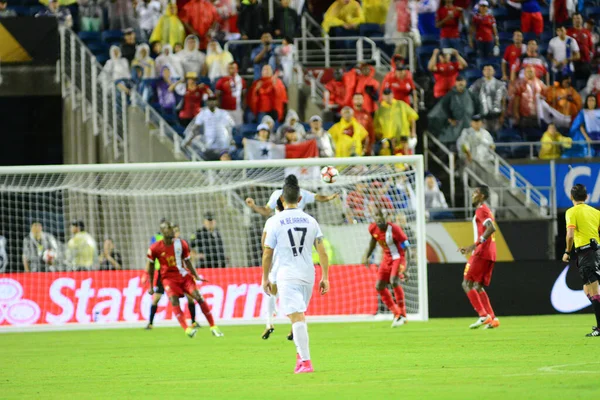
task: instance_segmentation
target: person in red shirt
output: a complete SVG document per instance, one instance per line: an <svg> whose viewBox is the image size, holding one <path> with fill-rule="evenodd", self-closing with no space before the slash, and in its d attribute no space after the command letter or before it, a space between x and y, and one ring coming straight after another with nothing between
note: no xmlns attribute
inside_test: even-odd
<svg viewBox="0 0 600 400"><path fill-rule="evenodd" d="M520 30L516 30L513 34L513 44L509 45L505 50L501 65L502 71L502 80L506 81L510 80L511 71L516 62L520 59L521 55L525 53L527 48L525 44L523 44L523 35Z"/></svg>
<svg viewBox="0 0 600 400"><path fill-rule="evenodd" d="M363 258L363 262L367 267L371 266L369 260L378 243L381 246L383 254L379 268L376 285L376 289L384 303L394 315L394 320L391 327L400 326L406 323L406 314L405 295L401 283L406 281L408 276L407 267L407 253L409 256L410 244L407 236L400 226L386 221L382 211L380 208L375 211L375 222L369 225L368 229L371 236L370 243L366 253ZM396 301L395 303L387 287L390 283L393 288Z"/></svg>
<svg viewBox="0 0 600 400"><path fill-rule="evenodd" d="M338 113L345 104L346 88L345 84L343 80L344 74L344 70L341 68L339 68L334 71L333 75L333 79L328 82L325 86L326 91L324 101L326 107L334 110Z"/></svg>
<svg viewBox="0 0 600 400"><path fill-rule="evenodd" d="M525 70L525 77L516 82L512 100L512 106L514 125L518 125L521 127L538 127L539 125L537 108L538 96L545 96L547 88L541 80L536 76L534 67L528 66Z"/></svg>
<svg viewBox="0 0 600 400"><path fill-rule="evenodd" d="M366 129L369 135L368 136L367 141L364 145L365 151L365 155L372 155L372 146L375 141L375 136L373 120L371 113L365 111L363 106L364 102L364 95L361 93L355 93L353 97L352 103L352 107L354 111L354 116L357 121Z"/></svg>
<svg viewBox="0 0 600 400"><path fill-rule="evenodd" d="M572 19L573 23L573 27L567 29L567 36L572 37L577 43L579 47L580 59L573 62L575 70L574 75L575 84L578 85L579 81L587 81L587 80L591 74L591 62L593 55L594 47L591 32L583 27L583 16L579 13L574 13Z"/></svg>
<svg viewBox="0 0 600 400"><path fill-rule="evenodd" d="M188 32L197 36L200 38L200 50L206 50L208 42L208 34L209 30L217 28L219 23L220 19L217 9L209 0L191 0L180 9L179 17Z"/></svg>
<svg viewBox="0 0 600 400"><path fill-rule="evenodd" d="M364 98L364 102L363 106L366 112L372 113L376 110L377 106L376 100L379 87L379 83L375 78L375 69L371 66L365 63L363 63L358 65L352 70L345 74L343 79L346 89L346 93L344 105L352 107L352 99L355 93L362 93Z"/></svg>
<svg viewBox="0 0 600 400"><path fill-rule="evenodd" d="M462 18L463 9L454 5L452 0L445 0L445 5L439 8L436 14L436 28L440 28L441 48L461 49L461 44L459 28L459 24Z"/></svg>
<svg viewBox="0 0 600 400"><path fill-rule="evenodd" d="M473 37L475 38L475 42L477 49L478 56L482 58L487 58L493 55L494 46L499 46L499 38L495 18L489 11L489 6L488 1L484 0L479 2L479 12L473 15L472 22L470 27L469 44L471 48L475 48Z"/></svg>
<svg viewBox="0 0 600 400"><path fill-rule="evenodd" d="M417 103L415 84L412 78L409 74L409 69L407 65L402 65L394 69L393 73L389 73L384 79L381 86L380 99L384 90L389 88L392 92L395 100L401 100L408 104L412 104L414 108Z"/></svg>
<svg viewBox="0 0 600 400"><path fill-rule="evenodd" d="M285 105L288 101L287 92L283 82L273 74L273 70L270 65L264 65L262 69L262 75L261 79L255 81L252 85L248 94L248 104L252 112L260 122L265 115L269 115L275 120L282 121L284 114L284 109Z"/></svg>
<svg viewBox="0 0 600 400"><path fill-rule="evenodd" d="M434 87L434 96L437 100L446 94L453 88L460 71L467 67L468 63L462 58L456 49L445 49L440 52L440 49L435 49L428 64L428 69L433 73L435 82ZM456 61L452 61L452 56L456 57Z"/></svg>
<svg viewBox="0 0 600 400"><path fill-rule="evenodd" d="M238 71L238 64L235 62L231 62L228 67L228 71L229 75L223 77L218 80L215 86L216 93L219 100L220 108L227 111L237 125L241 125L243 122L243 108L246 91L246 81L239 76Z"/></svg>
<svg viewBox="0 0 600 400"><path fill-rule="evenodd" d="M158 259L162 283L173 308L174 314L187 335L192 338L197 333L196 329L188 326L179 303L179 298L187 294L197 301L208 321L214 336L223 337L222 333L215 324L211 311L204 299L197 289L196 282L201 280L190 260L190 251L187 242L175 237L173 226L170 222L165 221L160 224L160 229L163 239L151 245L147 254L147 271L150 288L148 292L152 297L154 293L154 281L155 263Z"/></svg>
<svg viewBox="0 0 600 400"><path fill-rule="evenodd" d="M499 321L496 317L485 289L490 283L496 259L495 227L493 214L484 201L489 200L490 193L488 185L479 184L475 189L471 199L476 209L473 221L475 241L472 245L458 248L462 254L470 256L465 268L462 286L474 309L479 315L479 319L469 327L474 330L485 324L485 329L496 328L500 325Z"/></svg>
<svg viewBox="0 0 600 400"><path fill-rule="evenodd" d="M183 97L183 104L179 114L180 121L183 126L187 126L190 122L200 111L204 102L204 100L213 94L209 87L207 85L203 84L198 85L196 80L198 76L193 72L188 72L186 75L186 91Z"/></svg>
<svg viewBox="0 0 600 400"><path fill-rule="evenodd" d="M536 77L540 79L544 78L547 85L549 82L549 75L547 62L538 52L538 42L534 39L528 40L526 53L521 55L521 56L513 65L511 69L511 82L518 78L524 78L526 68L530 66L534 68Z"/></svg>

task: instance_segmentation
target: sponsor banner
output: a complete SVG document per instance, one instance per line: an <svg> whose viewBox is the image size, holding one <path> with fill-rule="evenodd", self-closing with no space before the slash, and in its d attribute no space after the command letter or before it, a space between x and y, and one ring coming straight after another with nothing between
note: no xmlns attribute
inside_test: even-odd
<svg viewBox="0 0 600 400"><path fill-rule="evenodd" d="M536 315L583 312L591 312L591 304L583 292L581 280L576 269L570 268L560 261L529 261L523 262L496 263L490 287L486 289L495 312L498 316L521 315ZM461 286L465 264L429 264L428 270L429 312L431 318L440 317L477 317Z"/></svg>
<svg viewBox="0 0 600 400"><path fill-rule="evenodd" d="M132 322L147 320L151 301L143 271L102 271L88 272L0 274L0 325L17 325L48 324L57 325L69 323L109 323L121 321ZM251 319L265 316L267 303L260 282L262 271L259 267L246 268L214 269L199 270L199 274L209 282L199 284L200 292L210 306L216 319ZM362 266L331 266L330 271L331 292L322 297L315 286L308 315L346 315L375 314L377 310L377 297L374 288L375 270L369 270ZM163 295L156 316L156 321L174 319L167 297ZM181 301L183 309L187 311L186 301L184 297ZM320 278L320 268L317 268L316 283ZM197 316L203 314L197 309Z"/></svg>

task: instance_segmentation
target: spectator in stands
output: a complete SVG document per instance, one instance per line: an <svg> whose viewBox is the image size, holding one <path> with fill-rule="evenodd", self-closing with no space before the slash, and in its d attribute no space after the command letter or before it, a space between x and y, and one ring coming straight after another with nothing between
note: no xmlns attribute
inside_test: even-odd
<svg viewBox="0 0 600 400"><path fill-rule="evenodd" d="M269 142L270 136L270 131L271 133L269 126L266 124L259 124L257 128L257 133L254 139L263 142Z"/></svg>
<svg viewBox="0 0 600 400"><path fill-rule="evenodd" d="M142 68L143 72L143 79L148 79L155 78L156 72L154 60L150 56L150 50L148 44L142 44L138 46L135 58L134 59L131 64L133 68L133 66L138 66Z"/></svg>
<svg viewBox="0 0 600 400"><path fill-rule="evenodd" d="M162 51L162 44L158 41L153 41L155 42L150 42L150 56L154 59L152 60L156 60L157 57L161 55Z"/></svg>
<svg viewBox="0 0 600 400"><path fill-rule="evenodd" d="M600 140L600 111L597 107L598 104L596 96L590 95L586 98L586 103L584 109L581 110L573 122L570 129L570 135L573 141L580 141L581 138L588 142ZM586 156L596 157L600 156L600 144L594 144L591 149L591 153L588 152L586 146L582 150L580 145L573 145L573 150L580 149L580 154L574 155L577 157Z"/></svg>
<svg viewBox="0 0 600 400"><path fill-rule="evenodd" d="M561 158L562 148L569 149L572 147L572 138L561 135L554 123L550 123L547 128L541 139L541 145L539 153L539 158L543 160L551 160Z"/></svg>
<svg viewBox="0 0 600 400"><path fill-rule="evenodd" d="M515 62L511 71L511 82L518 78L522 80L525 76L525 69L530 66L534 68L535 75L539 79L543 79L548 85L549 79L548 66L545 59L538 53L538 42L533 39L528 41L526 53L521 55L521 57Z"/></svg>
<svg viewBox="0 0 600 400"><path fill-rule="evenodd" d="M340 121L332 126L329 131L334 142L336 157L340 157L363 156L363 142L368 138L368 133L364 127L354 118L354 114L353 109L347 106L341 109L341 117Z"/></svg>
<svg viewBox="0 0 600 400"><path fill-rule="evenodd" d="M161 80L157 82L156 87L158 101L163 111L163 112L171 114L173 113L177 104L175 93L175 88L181 82L174 77L169 66L166 65L162 67L160 74Z"/></svg>
<svg viewBox="0 0 600 400"><path fill-rule="evenodd" d="M280 6L277 6L274 11L273 19L270 21L271 31L274 37L279 39L285 37L293 38L299 36L300 24L300 20L298 14L294 8L290 7L291 0L281 0Z"/></svg>
<svg viewBox="0 0 600 400"><path fill-rule="evenodd" d="M381 92L386 89L390 89L395 100L403 101L408 104L412 104L416 109L417 103L416 87L412 77L409 74L409 68L406 64L399 67L394 69L393 73L387 75L384 79L381 86Z"/></svg>
<svg viewBox="0 0 600 400"><path fill-rule="evenodd" d="M425 177L425 186L424 191L426 220L444 219L450 213L444 212L439 212L442 210L448 209L448 205L443 192L440 189L440 184L436 177L432 173L427 173Z"/></svg>
<svg viewBox="0 0 600 400"><path fill-rule="evenodd" d="M530 33L534 33L538 38L542 33L544 29L544 24L543 17L541 13L541 8L538 0L520 0L521 6L521 31L525 34Z"/></svg>
<svg viewBox="0 0 600 400"><path fill-rule="evenodd" d="M290 37L284 37L282 40L282 45L275 48L276 64L278 69L282 70L282 77L285 84L288 85L292 83L293 75L293 71L295 64L295 60L296 48L293 41Z"/></svg>
<svg viewBox="0 0 600 400"><path fill-rule="evenodd" d="M466 79L460 75L456 80L454 88L444 96L428 114L429 130L445 145L451 150L455 150L457 140L464 129L470 126L472 116L480 113L481 106L476 96L466 89Z"/></svg>
<svg viewBox="0 0 600 400"><path fill-rule="evenodd" d="M567 29L567 36L572 38L578 43L580 59L574 61L574 65L575 73L574 72L575 86L579 89L581 89L591 74L591 68L590 64L593 57L594 46L591 32L583 27L583 16L579 13L574 13L572 19L573 23L573 27Z"/></svg>
<svg viewBox="0 0 600 400"><path fill-rule="evenodd" d="M207 47L208 41L210 37L209 32L217 27L220 18L216 8L209 0L191 0L182 7L179 17L187 30L200 39L199 50L205 50Z"/></svg>
<svg viewBox="0 0 600 400"><path fill-rule="evenodd" d="M239 31L237 27L237 0L211 0L219 15L219 21L216 34L213 36L218 38L218 40L235 40L240 38Z"/></svg>
<svg viewBox="0 0 600 400"><path fill-rule="evenodd" d="M18 16L17 15L16 11L12 9L8 9L7 6L8 5L7 0L0 0L0 18L14 17Z"/></svg>
<svg viewBox="0 0 600 400"><path fill-rule="evenodd" d="M378 143L375 147L376 154L381 155L381 148L389 146L389 151L393 154L400 152L404 154L415 148L417 143L416 134L416 122L419 118L418 114L406 103L400 100L395 100L392 92L390 88L383 90L380 106L376 112L374 122L376 139L386 141ZM409 140L400 140L405 137Z"/></svg>
<svg viewBox="0 0 600 400"><path fill-rule="evenodd" d="M322 24L324 15L329 8L336 0L306 0L306 5L305 10L314 18L317 23ZM297 9L297 10L301 16L302 11Z"/></svg>
<svg viewBox="0 0 600 400"><path fill-rule="evenodd" d="M228 66L228 75L223 77L218 80L215 86L216 94L219 100L220 108L227 111L237 126L243 124L243 106L245 102L246 92L246 81L239 76L238 71L238 64L232 61Z"/></svg>
<svg viewBox="0 0 600 400"><path fill-rule="evenodd" d="M115 248L114 241L109 238L104 241L103 246L103 250L99 258L99 270L122 270L123 268L122 255Z"/></svg>
<svg viewBox="0 0 600 400"><path fill-rule="evenodd" d="M118 82L117 84L117 88L122 91L129 95L130 95L134 92L140 91L143 78L143 69L140 65L136 65L131 68L131 72L129 77Z"/></svg>
<svg viewBox="0 0 600 400"><path fill-rule="evenodd" d="M517 63L520 58L522 54L525 54L527 50L527 46L523 42L523 35L521 31L517 30L513 32L513 44L506 47L502 61L502 80L507 81L511 80L511 73L513 66Z"/></svg>
<svg viewBox="0 0 600 400"><path fill-rule="evenodd" d="M205 97L213 96L213 94L209 87L202 83L198 85L197 80L197 76L195 72L188 72L185 77L186 81L186 91L183 97L182 107L179 113L179 118L182 125L187 126L193 118L199 114Z"/></svg>
<svg viewBox="0 0 600 400"><path fill-rule="evenodd" d="M128 79L130 76L130 70L128 60L121 56L121 50L118 46L114 45L109 49L110 58L105 64L100 74L100 79L112 83L124 79Z"/></svg>
<svg viewBox="0 0 600 400"><path fill-rule="evenodd" d="M170 44L166 44L161 48L161 53L155 60L155 65L156 71L162 71L165 66L170 69L171 77L179 79L184 77L183 67L182 67L180 58L175 55Z"/></svg>
<svg viewBox="0 0 600 400"><path fill-rule="evenodd" d="M219 43L215 40L211 40L208 45L207 49L206 60L207 75L211 82L216 82L218 78L224 77L228 74L229 66L234 60L232 54L228 51L224 51Z"/></svg>
<svg viewBox="0 0 600 400"><path fill-rule="evenodd" d="M135 16L133 2L129 0L112 0L104 3L108 5L108 12L109 26L111 30L124 30L136 26L137 22Z"/></svg>
<svg viewBox="0 0 600 400"><path fill-rule="evenodd" d="M185 28L178 16L177 3L169 3L163 15L159 19L150 37L150 41L159 41L164 45L168 44L174 47L178 43L183 43L185 36Z"/></svg>
<svg viewBox="0 0 600 400"><path fill-rule="evenodd" d="M482 164L490 159L490 151L494 151L495 147L494 141L490 133L485 129L483 127L482 119L480 115L473 115L471 119L471 127L463 129L456 145L459 157L468 163L475 161Z"/></svg>
<svg viewBox="0 0 600 400"><path fill-rule="evenodd" d="M310 130L306 136L306 140L310 140L315 139L319 150L319 157L324 158L335 157L335 146L333 140L331 136L328 132L323 129L322 118L317 115L313 115L310 119Z"/></svg>
<svg viewBox="0 0 600 400"><path fill-rule="evenodd" d="M123 31L124 36L120 46L123 57L130 63L132 62L136 54L137 46L136 35L133 28L128 28Z"/></svg>
<svg viewBox="0 0 600 400"><path fill-rule="evenodd" d="M55 237L51 234L44 232L41 222L37 221L32 222L30 233L23 240L23 248L22 259L25 272L45 272L49 270L51 266L55 265L59 257L59 244Z"/></svg>
<svg viewBox="0 0 600 400"><path fill-rule="evenodd" d="M86 232L84 222L76 219L71 222L71 232L73 236L67 243L67 251L66 258L68 266L74 271L85 270L91 270L98 265L97 258L97 247L96 242L89 233Z"/></svg>
<svg viewBox="0 0 600 400"><path fill-rule="evenodd" d="M456 80L462 70L468 66L468 64L460 55L458 50L445 48L440 51L440 49L435 49L428 64L428 70L433 73L435 82L433 92L435 98L438 99L446 95L455 85ZM452 61L452 56L454 56L457 61Z"/></svg>
<svg viewBox="0 0 600 400"><path fill-rule="evenodd" d="M261 35L267 31L268 25L268 19L267 14L262 5L256 0L243 0L241 3L241 7L238 19L238 26L242 40L257 40L261 38Z"/></svg>
<svg viewBox="0 0 600 400"><path fill-rule="evenodd" d="M355 185L355 190L348 193L346 197L346 218L347 222L352 224L372 221L372 215L375 210L379 208L391 210L395 207L386 193L389 188L388 185L378 181L372 181L369 185L361 182Z"/></svg>
<svg viewBox="0 0 600 400"><path fill-rule="evenodd" d="M441 47L443 49L452 49L458 53L457 50L461 48L459 25L463 15L463 9L455 6L453 0L444 0L444 5L439 8L436 15L436 27L440 29Z"/></svg>
<svg viewBox="0 0 600 400"><path fill-rule="evenodd" d="M421 35L439 35L440 32L438 27L436 25L436 17L437 11L439 7L439 0L422 0L418 2L418 6L417 10L418 14L418 25L419 31Z"/></svg>
<svg viewBox="0 0 600 400"><path fill-rule="evenodd" d="M193 35L188 35L185 40L184 49L176 53L181 63L185 74L192 72L199 76L205 75L205 63L206 57L204 53L199 50L199 46L200 42L197 36Z"/></svg>
<svg viewBox="0 0 600 400"><path fill-rule="evenodd" d="M328 82L325 86L325 91L324 100L325 106L334 110L340 110L344 106L344 102L346 97L346 86L344 80L344 72L343 68L337 68L333 73L333 79Z"/></svg>
<svg viewBox="0 0 600 400"><path fill-rule="evenodd" d="M215 217L213 212L209 211L204 215L203 228L197 231L190 243L192 259L195 261L198 268L226 268L227 259L222 238L217 228Z"/></svg>
<svg viewBox="0 0 600 400"><path fill-rule="evenodd" d="M73 19L69 8L65 7L60 7L58 0L49 0L46 10L41 11L34 16L37 17L55 17L58 21L59 25L69 28L73 27Z"/></svg>
<svg viewBox="0 0 600 400"><path fill-rule="evenodd" d="M469 45L472 48L477 49L478 56L482 58L487 58L492 56L494 52L494 46L499 47L499 40L497 27L495 18L489 11L489 4L487 0L483 0L478 3L479 7L478 13L474 14L472 18L472 22L470 26Z"/></svg>
<svg viewBox="0 0 600 400"><path fill-rule="evenodd" d="M297 131L292 127L287 126L283 129L282 134L282 135L279 139L274 141L274 143L279 144L297 144L304 140L301 138Z"/></svg>
<svg viewBox="0 0 600 400"><path fill-rule="evenodd" d="M566 35L566 27L562 26L558 26L556 29L557 36L550 40L547 53L554 73L568 74L572 74L574 71L573 61L577 61L579 58L579 47L576 40Z"/></svg>
<svg viewBox="0 0 600 400"><path fill-rule="evenodd" d="M512 114L515 125L522 127L539 127L537 107L538 96L544 96L546 92L546 86L536 75L535 69L531 64L525 68L525 75L524 79L520 79L516 84L513 101Z"/></svg>
<svg viewBox="0 0 600 400"><path fill-rule="evenodd" d="M173 47L173 54L177 54L183 50L184 48L183 44L179 42L177 42Z"/></svg>
<svg viewBox="0 0 600 400"><path fill-rule="evenodd" d="M262 69L262 77L254 82L251 87L248 96L248 105L257 120L261 120L265 115L269 115L275 120L280 120L283 118L285 105L288 101L286 89L282 81L275 76L270 65L264 65Z"/></svg>
<svg viewBox="0 0 600 400"><path fill-rule="evenodd" d="M386 43L396 45L394 52L404 58L408 58L409 53L406 41L396 41L400 38L412 38L413 52L414 55L414 48L420 46L421 42L421 36L418 27L417 7L418 7L417 1L411 0L394 0L389 2L389 8L387 12L387 17L385 23L385 35Z"/></svg>
<svg viewBox="0 0 600 400"><path fill-rule="evenodd" d="M346 88L346 97L344 104L348 106L352 106L352 101L354 94L359 93L363 94L364 102L363 107L366 112L372 113L376 110L378 95L379 83L375 78L375 69L371 66L365 63L361 63L352 70L348 72L344 75L344 81Z"/></svg>
<svg viewBox="0 0 600 400"><path fill-rule="evenodd" d="M251 57L253 63L254 73L254 80L260 79L261 73L265 65L270 65L273 71L277 70L276 69L276 62L275 47L272 43L273 39L270 33L266 32L261 37L261 45L260 45L252 50Z"/></svg>
<svg viewBox="0 0 600 400"><path fill-rule="evenodd" d="M298 113L294 109L289 109L287 112L284 123L277 129L276 133L273 138L274 141L279 143L283 141L284 133L287 128L293 128L296 133L300 139L304 139L306 132L304 127L300 120Z"/></svg>
<svg viewBox="0 0 600 400"><path fill-rule="evenodd" d="M507 90L504 83L494 77L495 71L493 65L485 65L482 71L483 77L474 82L469 89L478 99L481 105L480 115L482 117L485 129L495 135L497 131L501 128L504 122L504 111L506 106L507 94Z"/></svg>
<svg viewBox="0 0 600 400"><path fill-rule="evenodd" d="M148 41L152 34L152 32L155 28L161 15L161 3L157 0L134 0L135 11L139 27L140 27L143 41Z"/></svg>
<svg viewBox="0 0 600 400"><path fill-rule="evenodd" d="M360 24L364 23L365 19L363 11L358 1L354 0L338 0L330 6L324 16L322 26L326 33L334 37L341 37L358 36L359 32L358 29ZM354 41L344 41L340 43L333 42L338 47L350 49L354 48Z"/></svg>
<svg viewBox="0 0 600 400"><path fill-rule="evenodd" d="M593 95L597 96L597 100L600 96L600 74L598 70L588 78L587 83L585 87L581 93L582 97L586 97L589 95Z"/></svg>
<svg viewBox="0 0 600 400"><path fill-rule="evenodd" d="M364 109L364 97L362 93L357 93L353 95L352 104L352 108L354 112L354 118L366 129L368 133L368 137L365 146L365 155L372 155L372 148L375 141L375 134L372 114Z"/></svg>
<svg viewBox="0 0 600 400"><path fill-rule="evenodd" d="M573 121L581 109L582 105L582 100L580 95L571 85L571 76L564 74L557 74L555 84L548 88L546 95L546 101L550 106L565 116L570 116Z"/></svg>
<svg viewBox="0 0 600 400"><path fill-rule="evenodd" d="M388 4L391 1L385 0L363 0L361 1L364 17L364 23L370 24L383 25L386 23L386 18L388 14Z"/></svg>
<svg viewBox="0 0 600 400"><path fill-rule="evenodd" d="M203 158L208 161L212 161L229 159L229 150L231 143L232 136L231 131L236 124L226 111L217 108L218 101L215 95L211 95L207 101L207 107L201 110L194 120L194 127L192 132L185 139L182 146L188 146L194 138L201 135L201 146L204 150Z"/></svg>
<svg viewBox="0 0 600 400"><path fill-rule="evenodd" d="M268 126L270 134L273 134L275 126L275 120L269 115L264 115L260 121L260 124L264 124L264 125Z"/></svg>

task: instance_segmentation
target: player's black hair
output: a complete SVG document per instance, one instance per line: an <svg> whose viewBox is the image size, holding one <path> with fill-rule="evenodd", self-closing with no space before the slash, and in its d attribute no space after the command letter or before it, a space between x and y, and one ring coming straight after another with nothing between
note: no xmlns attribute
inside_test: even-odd
<svg viewBox="0 0 600 400"><path fill-rule="evenodd" d="M457 83L459 81L466 81L466 77L463 75L458 75L456 79Z"/></svg>
<svg viewBox="0 0 600 400"><path fill-rule="evenodd" d="M280 212L284 210L284 208L283 204L281 200L281 198L280 196L277 200L276 209Z"/></svg>
<svg viewBox="0 0 600 400"><path fill-rule="evenodd" d="M556 26L556 30L563 29L567 30L565 29L567 29L566 25L562 24Z"/></svg>
<svg viewBox="0 0 600 400"><path fill-rule="evenodd" d="M292 174L285 178L285 182L283 188L283 198L286 203L290 204L294 204L298 203L298 200L300 196L300 188L298 182L298 180L296 176Z"/></svg>
<svg viewBox="0 0 600 400"><path fill-rule="evenodd" d="M490 193L489 186L482 184L478 185L476 187L480 192L484 197L484 201L485 200L489 199L490 195Z"/></svg>
<svg viewBox="0 0 600 400"><path fill-rule="evenodd" d="M586 187L582 184L577 184L572 187L571 191L571 195L574 201L586 201L588 195Z"/></svg>
<svg viewBox="0 0 600 400"><path fill-rule="evenodd" d="M290 185L300 186L299 185L298 179L295 174L291 174L287 176L284 181L284 186L289 184Z"/></svg>

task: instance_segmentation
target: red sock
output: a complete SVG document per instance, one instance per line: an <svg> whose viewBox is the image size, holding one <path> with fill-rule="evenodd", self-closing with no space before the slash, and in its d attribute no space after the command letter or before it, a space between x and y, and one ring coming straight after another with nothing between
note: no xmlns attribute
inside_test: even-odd
<svg viewBox="0 0 600 400"><path fill-rule="evenodd" d="M400 308L395 304L391 295L391 294L387 288L383 288L385 289L378 291L384 304L387 306L390 311L392 311L395 316L397 315L401 315L402 313Z"/></svg>
<svg viewBox="0 0 600 400"><path fill-rule="evenodd" d="M181 326L184 330L188 328L188 326L186 322L185 317L179 306L174 306L173 309L174 309L174 313Z"/></svg>
<svg viewBox="0 0 600 400"><path fill-rule="evenodd" d="M206 303L207 302L201 302L200 305L200 307L208 322L210 326L211 327L213 327L215 325L213 317L210 309Z"/></svg>
<svg viewBox="0 0 600 400"><path fill-rule="evenodd" d="M473 307L480 317L485 317L487 314L487 312L481 303L480 297L478 292L474 289L471 289L467 294L468 297Z"/></svg>
<svg viewBox="0 0 600 400"><path fill-rule="evenodd" d="M481 303L484 308L491 317L492 319L495 318L495 314L493 310L488 296L486 292L487 291L482 290L482 291L478 293L480 298Z"/></svg>
<svg viewBox="0 0 600 400"><path fill-rule="evenodd" d="M400 309L403 316L406 317L406 316L405 295L402 286L398 286L394 287L394 292L396 300L396 303Z"/></svg>

